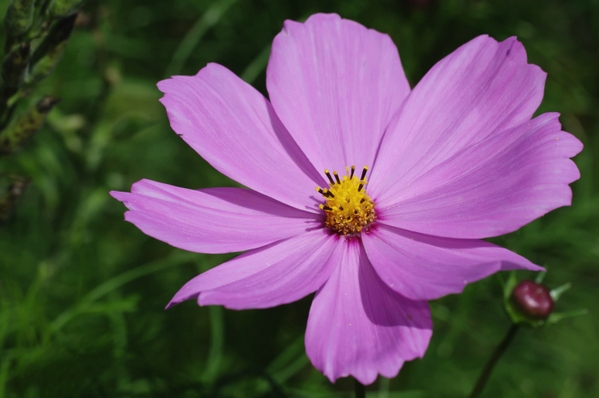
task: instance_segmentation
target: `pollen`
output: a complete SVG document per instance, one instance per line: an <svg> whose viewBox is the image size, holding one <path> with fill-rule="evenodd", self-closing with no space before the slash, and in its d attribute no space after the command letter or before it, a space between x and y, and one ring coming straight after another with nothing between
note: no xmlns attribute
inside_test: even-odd
<svg viewBox="0 0 599 398"><path fill-rule="evenodd" d="M325 203L319 205L319 208L324 211L326 217L324 225L340 235L357 235L366 227L375 221L376 215L373 202L366 192L367 179L365 178L368 171L367 165L363 169L359 179L355 174L355 165L350 168L346 166L346 175L340 177L336 171L332 174L327 170L324 171L329 181L329 188L324 188L316 187L317 191L323 196Z"/></svg>

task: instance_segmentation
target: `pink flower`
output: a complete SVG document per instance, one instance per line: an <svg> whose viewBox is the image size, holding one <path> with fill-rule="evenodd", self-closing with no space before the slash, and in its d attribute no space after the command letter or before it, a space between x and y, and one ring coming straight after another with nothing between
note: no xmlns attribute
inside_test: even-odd
<svg viewBox="0 0 599 398"><path fill-rule="evenodd" d="M396 48L389 37L338 16L317 14L302 23L287 21L282 32L275 38L267 71L269 100L221 65L209 64L194 76L176 76L158 83L173 130L217 170L247 187L190 190L143 179L133 185L131 193L111 193L128 207L125 218L147 234L182 249L204 253L247 252L192 279L177 292L168 307L193 298L201 305L221 305L233 309L264 308L292 302L316 291L309 316L305 340L308 357L331 381L350 374L366 385L378 376L395 377L404 362L424 355L433 330L427 301L462 291L465 285L501 270L542 269L517 254L479 239L510 233L555 208L571 204L570 183L579 178L578 169L570 159L583 148L579 140L562 130L556 112L532 117L542 99L546 74L537 66L528 64L523 46L513 37L500 43L486 36L476 37L436 64L411 91L407 83Z"/></svg>

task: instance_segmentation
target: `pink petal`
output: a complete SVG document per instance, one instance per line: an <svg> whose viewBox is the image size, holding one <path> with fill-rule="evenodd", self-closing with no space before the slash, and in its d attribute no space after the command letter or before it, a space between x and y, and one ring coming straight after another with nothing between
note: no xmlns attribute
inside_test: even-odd
<svg viewBox="0 0 599 398"><path fill-rule="evenodd" d="M368 257L383 282L402 295L413 300L430 300L454 293L460 293L466 285L501 270L511 269L544 270L522 257L508 250L480 240L465 240L434 237L380 225L368 234L362 234L363 243Z"/></svg>
<svg viewBox="0 0 599 398"><path fill-rule="evenodd" d="M321 222L319 216L287 206L267 197L247 189L235 188L216 188L200 190L190 190L148 180L142 180L132 185L132 193L112 191L111 195L125 204L129 209L124 218L135 225L146 234L176 247L194 252L211 253L237 252L262 246L282 239L301 234L311 228L318 227Z"/></svg>
<svg viewBox="0 0 599 398"><path fill-rule="evenodd" d="M571 203L571 191L568 184L579 178L579 172L575 164L568 158L582 150L582 144L573 136L561 130L557 114L544 114L519 126L491 136L457 153L414 181L387 207L381 206L379 214L382 223L422 233L457 238L482 238L509 233L552 210Z"/></svg>
<svg viewBox="0 0 599 398"><path fill-rule="evenodd" d="M369 194L376 196L382 205L388 204L408 189L413 180L465 148L486 138L529 120L542 100L546 74L537 66L528 64L524 47L513 37L499 43L488 36L480 36L462 46L439 62L426 74L407 98L401 111L396 114L384 137L376 164L372 169L369 190Z"/></svg>
<svg viewBox="0 0 599 398"><path fill-rule="evenodd" d="M260 93L240 79L227 69L217 64L209 64L194 76L177 76L160 82L157 87L166 94L160 101L165 105L172 129L217 170L240 183L266 195L300 209L317 210L315 187L323 185L324 180L306 158L277 117L268 101Z"/></svg>
<svg viewBox="0 0 599 398"><path fill-rule="evenodd" d="M267 86L273 107L295 140L320 172L326 169L344 172L346 166L356 165L359 169L365 165L372 166L381 137L393 114L409 92L409 86L404 74L396 47L387 35L368 29L353 21L342 19L336 14L315 14L304 23L286 21L283 30L274 40L267 71Z"/></svg>
<svg viewBox="0 0 599 398"><path fill-rule="evenodd" d="M200 305L221 305L233 309L267 308L295 301L315 291L326 282L335 263L336 256L332 255L336 246L334 242L339 239L320 228L281 242L250 251L232 260L207 271L186 283L176 294L166 308L195 297Z"/></svg>
<svg viewBox="0 0 599 398"><path fill-rule="evenodd" d="M317 292L310 311L306 334L306 346L307 354L316 368L320 369L332 382L338 378L351 375L364 384L371 384L379 374L385 377L395 377L404 362L424 355L432 333L432 325L428 304L424 301L413 301L405 298L391 289L379 278L365 254L358 240L353 240L345 243L344 251L332 254L338 264L326 284Z"/></svg>

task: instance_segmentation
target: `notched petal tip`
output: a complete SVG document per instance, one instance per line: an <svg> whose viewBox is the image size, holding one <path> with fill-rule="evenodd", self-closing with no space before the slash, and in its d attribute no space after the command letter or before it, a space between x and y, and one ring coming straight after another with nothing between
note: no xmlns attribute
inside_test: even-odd
<svg viewBox="0 0 599 398"><path fill-rule="evenodd" d="M556 135L555 140L562 148L562 155L566 158L572 158L579 154L584 148L584 144L577 137L570 133L562 131Z"/></svg>
<svg viewBox="0 0 599 398"><path fill-rule="evenodd" d="M119 201L124 202L130 194L127 192L117 191L111 190L113 191L109 191L109 195L113 197L115 199Z"/></svg>
<svg viewBox="0 0 599 398"><path fill-rule="evenodd" d="M316 212L307 205L313 187L321 178L305 155L293 140L268 101L262 94L222 65L210 63L193 76L174 76L158 83L158 87L165 95L159 100L165 107L172 130L219 172L247 187L295 208Z"/></svg>
<svg viewBox="0 0 599 398"><path fill-rule="evenodd" d="M398 293L412 300L428 300L437 299L445 295L461 293L466 285L489 276L494 273L503 270L519 269L537 271L541 269L522 256L484 241L441 238L407 231L382 225L376 231L362 239L368 258L384 283Z"/></svg>
<svg viewBox="0 0 599 398"><path fill-rule="evenodd" d="M432 334L432 325L428 304L424 301L412 301L398 294L385 285L375 272L359 244L345 246L345 253L341 254L337 266L325 285L317 292L310 311L306 333L306 352L314 366L333 382L337 379L351 375L363 384L369 384L375 381L378 375L393 377L397 374L405 361L412 360L423 356Z"/></svg>
<svg viewBox="0 0 599 398"><path fill-rule="evenodd" d="M318 23L332 23L343 20L338 14L334 13L319 13L311 15L307 18L305 22L299 22L292 20L285 20L283 26L283 31L287 33L289 32L289 30L296 26L306 25Z"/></svg>
<svg viewBox="0 0 599 398"><path fill-rule="evenodd" d="M180 83L183 83L195 78L202 74L215 69L222 69L226 70L227 68L217 63L211 62L199 69L195 75L174 75L160 81L156 84L158 89L163 93L166 94L170 93L172 91L177 91Z"/></svg>
<svg viewBox="0 0 599 398"><path fill-rule="evenodd" d="M459 50L468 46L480 45L481 47L496 47L497 54L499 58L511 59L517 62L537 67L537 65L528 63L528 60L526 50L522 42L515 36L509 37L502 41L499 41L488 35L484 34L476 37L469 42L460 47Z"/></svg>
<svg viewBox="0 0 599 398"><path fill-rule="evenodd" d="M546 75L538 66L528 63L524 46L514 37L500 42L488 36L479 36L461 46L435 65L416 86L388 127L376 162L377 173L373 175L371 182L372 194L385 204L405 194L413 180L418 178L437 165L479 142L531 120L542 100ZM382 191L378 193L378 186L391 187Z"/></svg>
<svg viewBox="0 0 599 398"><path fill-rule="evenodd" d="M496 133L477 143L463 149L424 173L402 192L406 196L411 191L411 196L381 210L390 225L432 235L466 239L486 238L511 232L556 208L571 205L572 191L568 184L578 179L580 174L576 164L569 158L582 150L582 145L577 138L561 129L557 113L547 113L509 129ZM460 198L460 202L447 200L447 198Z"/></svg>
<svg viewBox="0 0 599 398"><path fill-rule="evenodd" d="M267 69L267 87L272 105L277 115L316 169L342 170L350 164L374 164L381 137L391 118L410 91L397 49L388 35L381 33L335 14L315 14L302 23L290 21L285 22L284 28L274 39Z"/></svg>

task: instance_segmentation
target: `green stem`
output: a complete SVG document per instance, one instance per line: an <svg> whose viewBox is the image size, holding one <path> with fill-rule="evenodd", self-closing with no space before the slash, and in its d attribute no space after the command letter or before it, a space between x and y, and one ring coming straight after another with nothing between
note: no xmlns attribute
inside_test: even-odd
<svg viewBox="0 0 599 398"><path fill-rule="evenodd" d="M357 379L353 379L355 380L355 397L358 398L364 398L366 397L365 388Z"/></svg>
<svg viewBox="0 0 599 398"><path fill-rule="evenodd" d="M507 333L489 358L472 391L469 398L478 398L482 392L496 364L510 344L519 328L518 324L512 324Z"/></svg>

